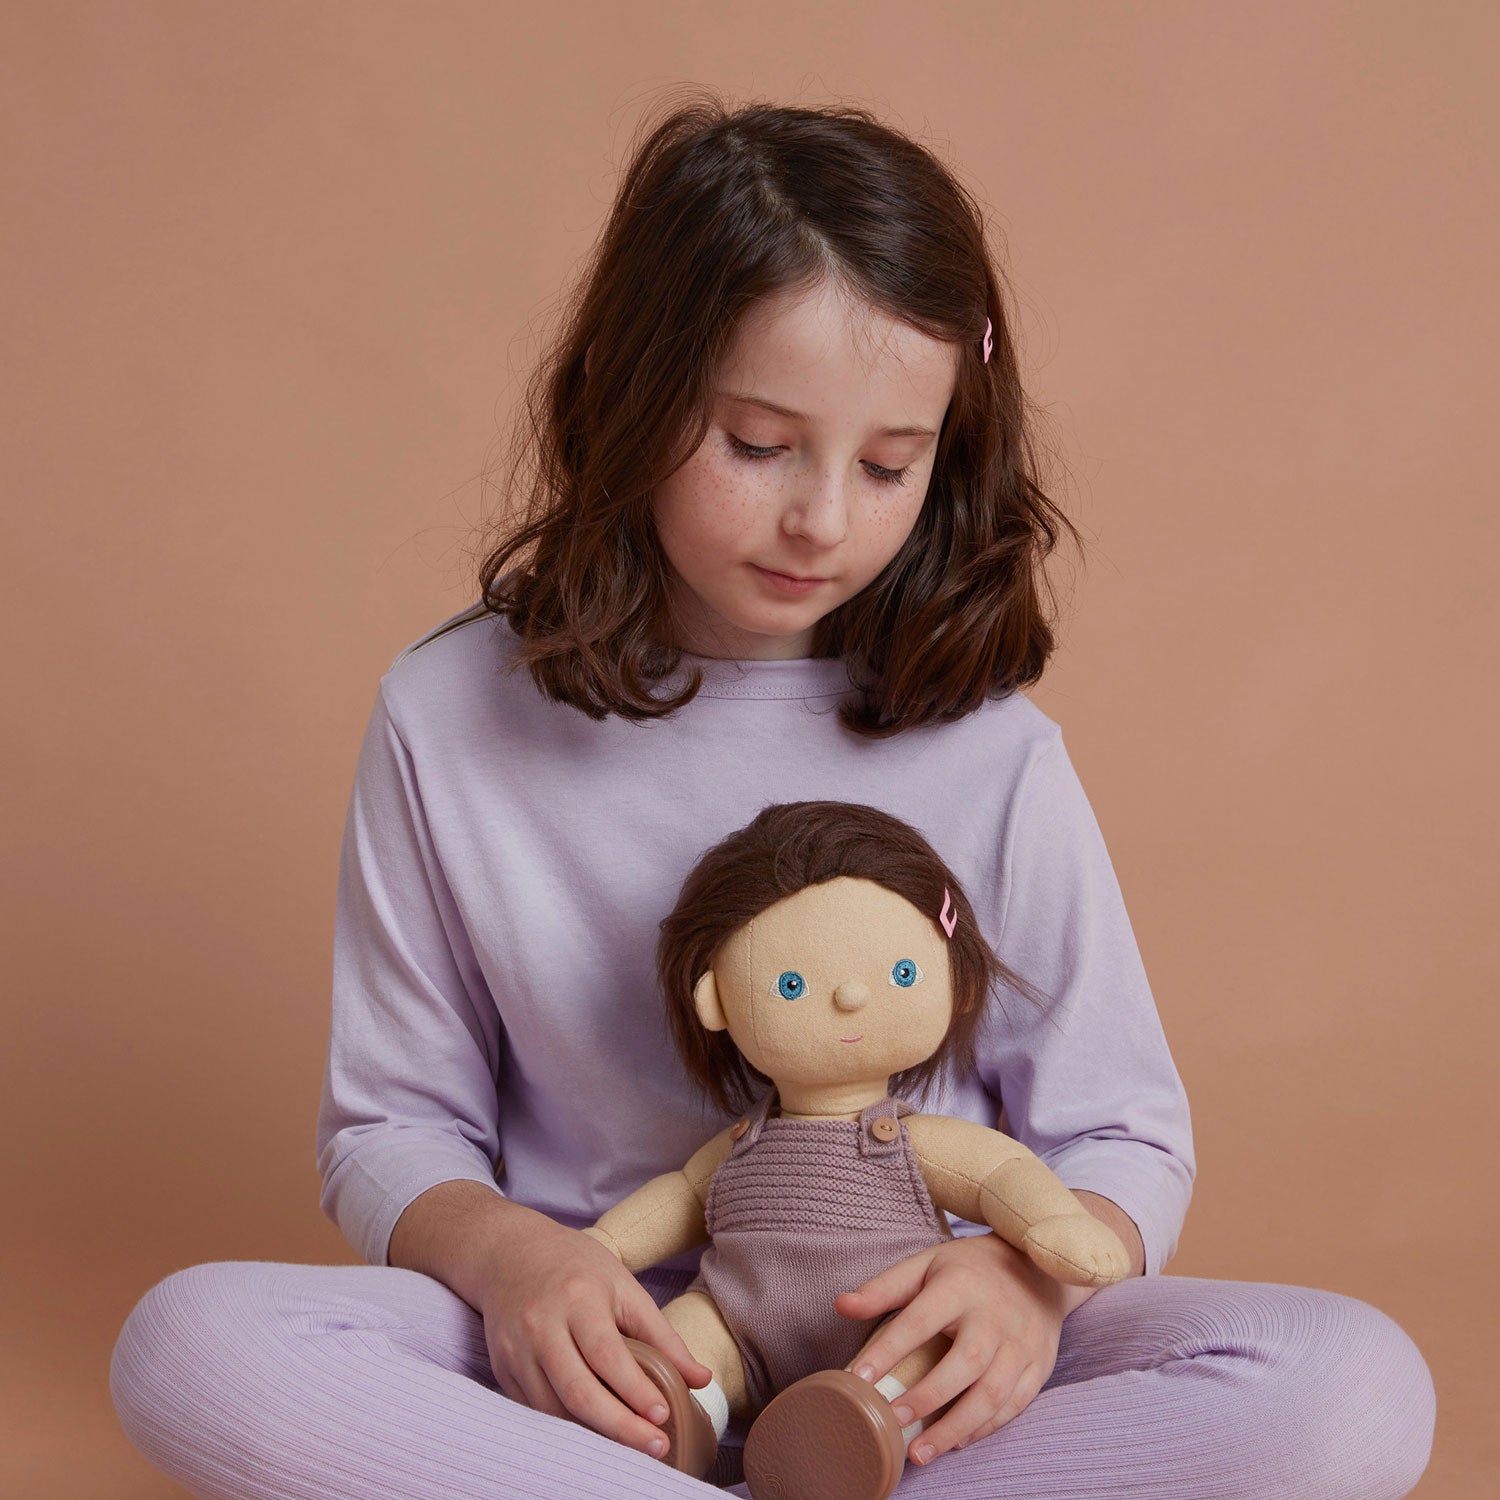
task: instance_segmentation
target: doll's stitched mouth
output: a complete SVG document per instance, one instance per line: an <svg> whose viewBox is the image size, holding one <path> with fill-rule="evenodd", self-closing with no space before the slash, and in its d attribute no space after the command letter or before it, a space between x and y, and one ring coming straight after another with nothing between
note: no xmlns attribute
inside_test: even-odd
<svg viewBox="0 0 1500 1500"><path fill-rule="evenodd" d="M841 1038L841 1042L856 1042L862 1039L862 1033L858 1036L852 1037L845 1037Z"/></svg>

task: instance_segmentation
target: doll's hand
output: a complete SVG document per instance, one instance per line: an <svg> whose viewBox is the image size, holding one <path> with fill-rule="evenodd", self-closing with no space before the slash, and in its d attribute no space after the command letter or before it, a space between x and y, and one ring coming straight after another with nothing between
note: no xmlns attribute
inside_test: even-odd
<svg viewBox="0 0 1500 1500"><path fill-rule="evenodd" d="M1115 1283L1130 1274L1131 1263L1128 1251L1115 1232L1088 1211L1081 1208L1077 1213L1054 1215L1032 1225L1025 1236L1021 1247L1042 1270L1059 1281L1072 1285L1099 1287Z"/></svg>
<svg viewBox="0 0 1500 1500"><path fill-rule="evenodd" d="M577 1422L647 1454L655 1441L666 1451L666 1436L655 1424L668 1418L661 1394L623 1341L626 1335L653 1346L673 1362L690 1386L704 1386L713 1373L694 1356L643 1287L598 1237L538 1217L542 1222L511 1232L496 1257L481 1310L492 1369L504 1394L534 1409Z"/></svg>
<svg viewBox="0 0 1500 1500"><path fill-rule="evenodd" d="M851 1318L877 1317L893 1308L902 1308L876 1334L855 1365L855 1372L875 1382L936 1333L947 1333L953 1345L932 1370L896 1400L896 1417L903 1427L953 1401L952 1407L915 1437L907 1453L918 1464L987 1435L1022 1412L1053 1373L1062 1324L1070 1303L1063 1287L997 1234L988 1233L951 1240L902 1260L835 1301L835 1310Z"/></svg>

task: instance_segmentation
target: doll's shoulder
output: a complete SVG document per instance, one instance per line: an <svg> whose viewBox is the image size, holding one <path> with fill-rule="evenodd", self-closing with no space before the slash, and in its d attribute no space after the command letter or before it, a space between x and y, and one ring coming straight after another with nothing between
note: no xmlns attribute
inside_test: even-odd
<svg viewBox="0 0 1500 1500"><path fill-rule="evenodd" d="M722 1130L702 1146L689 1160L683 1170L700 1201L706 1202L711 1181L716 1171L726 1158L742 1131L740 1127L743 1122L738 1122Z"/></svg>
<svg viewBox="0 0 1500 1500"><path fill-rule="evenodd" d="M912 1113L903 1120L914 1153L924 1168L938 1169L980 1182L996 1164L1017 1153L1017 1143L999 1131L965 1118L935 1114Z"/></svg>

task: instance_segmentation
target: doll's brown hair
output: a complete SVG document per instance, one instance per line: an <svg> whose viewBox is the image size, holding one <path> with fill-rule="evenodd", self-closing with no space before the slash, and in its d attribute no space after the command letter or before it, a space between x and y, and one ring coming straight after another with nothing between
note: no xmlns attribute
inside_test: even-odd
<svg viewBox="0 0 1500 1500"><path fill-rule="evenodd" d="M814 624L810 656L845 659L855 687L838 702L838 717L851 732L877 739L930 722L954 720L1039 679L1053 648L1053 587L1042 566L1065 529L1082 552L1079 532L1043 490L1035 409L1023 390L1007 296L979 204L935 152L858 107L782 107L756 102L732 110L710 92L698 91L643 132L621 179L609 216L526 392L500 479L505 499L480 540L479 599L470 617L503 616L521 640L509 670L529 669L539 692L599 720L613 713L637 722L669 716L694 698L702 679L695 668L674 696L660 682L682 662L669 614L672 571L653 526L652 493L698 449L711 425L715 371L746 309L771 294L829 284L927 335L962 347L956 388L942 425L925 502L905 544L875 581ZM994 327L991 358L982 357L987 317Z"/></svg>
<svg viewBox="0 0 1500 1500"><path fill-rule="evenodd" d="M1035 1003L1045 1003L1039 992L1000 960L978 928L971 906L956 877L926 839L907 822L869 805L839 801L803 801L772 804L705 852L686 877L673 911L658 925L657 968L672 1038L688 1073L702 1092L726 1113L739 1112L764 1093L771 1081L744 1058L726 1031L706 1031L696 1015L692 990L724 941L771 905L805 888L843 876L869 879L900 895L937 921L946 887L958 920L948 941L954 1016L942 1044L931 1058L892 1077L894 1095L921 1094L950 1070L967 1071L974 1066L974 1037L991 990L1003 982Z"/></svg>

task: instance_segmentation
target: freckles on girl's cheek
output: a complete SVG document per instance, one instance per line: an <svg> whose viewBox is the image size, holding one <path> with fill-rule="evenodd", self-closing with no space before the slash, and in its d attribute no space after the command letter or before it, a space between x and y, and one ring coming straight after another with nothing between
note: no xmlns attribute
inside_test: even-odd
<svg viewBox="0 0 1500 1500"><path fill-rule="evenodd" d="M899 527L908 527L915 518L915 508L910 508L896 499L879 503L869 511L869 517L872 525L883 531Z"/></svg>
<svg viewBox="0 0 1500 1500"><path fill-rule="evenodd" d="M726 535L747 533L751 528L760 503L754 485L738 480L722 480L711 488L706 497L705 514L710 515Z"/></svg>

